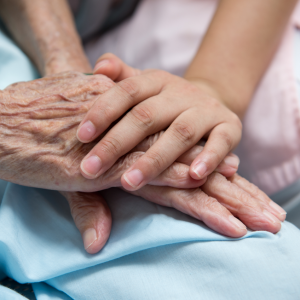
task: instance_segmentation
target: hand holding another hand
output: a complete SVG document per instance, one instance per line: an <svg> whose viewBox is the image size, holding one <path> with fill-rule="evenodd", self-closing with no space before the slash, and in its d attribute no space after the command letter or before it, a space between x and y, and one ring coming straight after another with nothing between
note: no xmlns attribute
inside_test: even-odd
<svg viewBox="0 0 300 300"><path fill-rule="evenodd" d="M161 133L151 136L139 144L127 155L122 157L108 170L97 179L85 179L80 172L80 162L96 143L82 144L76 139L75 132L84 115L92 106L98 96L115 85L112 81L102 75L88 76L75 72L69 72L46 77L35 81L19 83L10 86L1 92L0 131L0 174L2 179L28 186L61 190L68 200L74 220L83 237L85 247L89 253L96 253L102 248L109 236L111 223L111 216L105 201L97 191L111 187L121 186L121 176L129 168L163 137ZM201 190L197 187L207 180L195 180L189 176L189 165L202 151L201 146L194 146L163 172L146 186L132 193L159 204L173 207L203 221L210 227L223 234L234 237L239 237L245 234L246 230L244 226L237 218L250 228L257 230L267 230L276 233L280 228L280 220L284 220L284 215L269 198L256 188L236 175L229 180L217 173L211 174ZM226 176L234 175L236 168L229 168L224 162L219 165L219 171ZM231 154L229 158L237 160Z"/></svg>
<svg viewBox="0 0 300 300"><path fill-rule="evenodd" d="M142 71L129 67L118 58L110 53L99 58L95 68L95 74L103 74L117 81L116 85L98 98L81 123L77 133L79 140L86 143L91 142L106 130L113 122L122 117L90 152L83 161L81 167L82 174L87 178L97 178L112 166L118 158L127 153L146 137L164 129L166 131L160 140L147 150L146 154L139 159L122 177L122 186L128 190L137 190L155 178L183 154L200 141L201 137L209 137L203 150L192 162L189 175L196 180L202 179L212 173L226 156L239 142L241 135L241 123L238 117L208 91L208 85L200 86L161 70L148 70ZM228 158L224 160L228 167L237 168L237 162ZM127 114L122 115L131 109Z"/></svg>

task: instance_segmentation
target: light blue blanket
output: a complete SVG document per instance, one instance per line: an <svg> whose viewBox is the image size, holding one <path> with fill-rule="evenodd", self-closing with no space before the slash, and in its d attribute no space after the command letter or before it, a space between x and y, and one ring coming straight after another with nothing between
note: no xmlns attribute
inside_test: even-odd
<svg viewBox="0 0 300 300"><path fill-rule="evenodd" d="M111 235L107 244L97 255L89 255L84 250L80 234L73 223L67 202L58 192L31 188L1 182L0 192L5 191L0 208L0 277L8 276L22 283L31 282L38 300L71 299L104 299L108 300L121 299L129 300L184 299L290 299L300 299L300 231L287 221L282 226L282 230L276 235L265 232L249 232L245 238L239 240L229 239L210 230L200 222L177 211L154 204L116 189L110 189L103 193L111 209L113 217L113 225ZM38 75L26 57L4 34L0 32L0 83L2 88L13 82L32 79ZM25 299L12 291L0 286L0 300Z"/></svg>

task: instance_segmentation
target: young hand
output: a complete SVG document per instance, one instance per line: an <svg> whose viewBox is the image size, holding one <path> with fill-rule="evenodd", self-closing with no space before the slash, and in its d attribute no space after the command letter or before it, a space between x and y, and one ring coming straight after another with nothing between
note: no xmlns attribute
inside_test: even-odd
<svg viewBox="0 0 300 300"><path fill-rule="evenodd" d="M241 135L241 123L238 117L212 95L205 83L200 87L184 79L159 70L153 70L139 71L128 66L115 56L111 54L106 54L99 59L95 69L95 74L103 74L118 82L115 86L105 93L99 96L96 102L86 115L80 125L77 134L79 140L85 143L91 142L101 134L114 122L121 118L83 160L81 166L82 175L90 179L98 177L111 167L117 159L131 150L146 137L165 129L163 136L122 176L122 186L128 190L137 190L155 178L183 154L200 141L201 137L207 137L207 141L202 152L194 159L190 169L190 176L196 180L203 179L213 172L224 158L239 142ZM228 159L227 164L233 163Z"/></svg>

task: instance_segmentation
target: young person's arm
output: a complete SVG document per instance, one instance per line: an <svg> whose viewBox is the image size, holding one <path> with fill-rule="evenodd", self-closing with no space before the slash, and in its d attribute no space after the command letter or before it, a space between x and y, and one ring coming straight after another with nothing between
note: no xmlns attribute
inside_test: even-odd
<svg viewBox="0 0 300 300"><path fill-rule="evenodd" d="M280 42L281 38L291 14L298 0L266 0L262 1L258 0L221 0L212 21L197 53L186 72L184 78L200 86L217 98L242 119L256 87L268 66Z"/></svg>

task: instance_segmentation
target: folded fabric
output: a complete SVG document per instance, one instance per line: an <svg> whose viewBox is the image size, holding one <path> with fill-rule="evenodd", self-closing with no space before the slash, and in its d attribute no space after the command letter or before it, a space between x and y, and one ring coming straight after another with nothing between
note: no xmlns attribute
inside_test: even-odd
<svg viewBox="0 0 300 300"><path fill-rule="evenodd" d="M265 299L267 294L269 299L297 299L300 295L300 258L299 254L300 240L300 231L288 222L284 223L280 232L275 235L265 232L250 232L242 239L229 239L210 230L198 221L173 209L162 207L117 189L112 189L102 192L112 210L113 224L111 235L107 244L97 255L90 255L85 252L80 235L72 220L67 202L58 192L25 187L12 184L8 184L1 206L0 215L0 263L2 270L10 277L22 283L44 281L48 284L36 287L38 299L56 299L54 288L66 294L72 299L198 299Z"/></svg>

